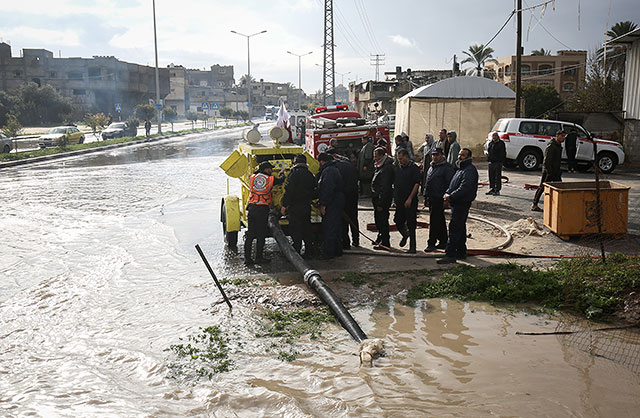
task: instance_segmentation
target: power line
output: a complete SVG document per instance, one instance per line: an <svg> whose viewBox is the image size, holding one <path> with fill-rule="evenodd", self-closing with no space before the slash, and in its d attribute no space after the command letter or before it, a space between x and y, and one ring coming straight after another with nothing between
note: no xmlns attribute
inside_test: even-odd
<svg viewBox="0 0 640 418"><path fill-rule="evenodd" d="M358 0L353 0L355 7L363 27L365 33L370 43L373 50L377 49L370 30L362 10L361 9Z"/></svg>
<svg viewBox="0 0 640 418"><path fill-rule="evenodd" d="M543 29L546 33L559 43L565 47L569 49L573 49L573 48L567 45L555 37L542 23L540 19L538 19L532 10L531 15L536 21ZM524 0L525 4L526 5L527 5L526 0Z"/></svg>
<svg viewBox="0 0 640 418"><path fill-rule="evenodd" d="M502 26L494 36L485 44L483 44L485 48L500 34L507 24L515 14L516 12L514 9L509 15L507 19Z"/></svg>
<svg viewBox="0 0 640 418"><path fill-rule="evenodd" d="M371 65L376 67L375 77L375 81L379 81L379 67L384 64L385 54L371 54Z"/></svg>
<svg viewBox="0 0 640 418"><path fill-rule="evenodd" d="M350 35L357 47L363 52L366 58L369 53L352 30L350 25L349 25L348 21L344 16L337 4L336 5L336 11L338 12L337 16L342 28L345 35Z"/></svg>
<svg viewBox="0 0 640 418"><path fill-rule="evenodd" d="M376 46L378 50L382 50L378 42L370 20L365 6L364 0L360 0L360 1L366 21L368 25L374 40Z"/></svg>

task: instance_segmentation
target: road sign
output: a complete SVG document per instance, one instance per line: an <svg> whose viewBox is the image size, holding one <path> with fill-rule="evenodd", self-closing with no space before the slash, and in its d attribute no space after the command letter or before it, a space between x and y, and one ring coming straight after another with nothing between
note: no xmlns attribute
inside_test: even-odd
<svg viewBox="0 0 640 418"><path fill-rule="evenodd" d="M209 103L207 102L202 102L201 105L201 109L204 110L208 110L209 108Z"/></svg>
<svg viewBox="0 0 640 418"><path fill-rule="evenodd" d="M211 109L214 110L218 110L219 108L219 106L217 102L213 102L211 105Z"/></svg>
<svg viewBox="0 0 640 418"><path fill-rule="evenodd" d="M156 109L158 110L162 110L162 104L159 104L159 103L155 105Z"/></svg>
<svg viewBox="0 0 640 418"><path fill-rule="evenodd" d="M116 112L120 112L121 110L121 104L119 103L117 103L114 105L115 109Z"/></svg>
<svg viewBox="0 0 640 418"><path fill-rule="evenodd" d="M247 107L251 107L251 103L247 103Z"/></svg>

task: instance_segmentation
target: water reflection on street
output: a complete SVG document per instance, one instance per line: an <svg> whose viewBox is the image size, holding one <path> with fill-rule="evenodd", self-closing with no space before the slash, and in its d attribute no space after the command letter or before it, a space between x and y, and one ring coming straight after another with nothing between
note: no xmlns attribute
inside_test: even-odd
<svg viewBox="0 0 640 418"><path fill-rule="evenodd" d="M222 416L628 416L639 408L640 379L614 364L565 347L554 337L515 337L515 330L531 327L554 328L537 317L498 311L485 305L435 300L412 308L391 302L353 312L367 334L385 339L389 353L372 368L360 368L354 341L338 326L333 326L294 363L285 363L262 351L248 331L255 319L240 302L232 315L210 307L221 299L193 247L198 242L221 277L255 274L243 266L240 256L224 250L219 220L220 198L227 191L227 177L218 166L237 144L239 129L188 136L86 156L3 170L0 186L0 388L0 416ZM191 387L167 378L167 346L211 323L235 330L249 341L244 352L235 354L237 369ZM271 242L267 249L276 260L266 271L273 274L290 269ZM229 183L231 192L239 190L237 182Z"/></svg>

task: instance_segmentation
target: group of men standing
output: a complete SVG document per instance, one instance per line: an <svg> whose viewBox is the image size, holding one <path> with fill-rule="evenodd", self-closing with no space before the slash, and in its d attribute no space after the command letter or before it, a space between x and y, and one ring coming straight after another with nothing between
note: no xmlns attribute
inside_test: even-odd
<svg viewBox="0 0 640 418"><path fill-rule="evenodd" d="M322 258L329 259L342 255L342 250L359 245L358 200L361 195L371 196L378 235L374 243L374 250L390 250L390 235L389 218L391 207L395 205L394 221L401 235L400 247L404 247L409 243L408 253L417 253L416 232L419 194L421 190L430 213L430 229L426 252L444 248L446 256L437 263L449 263L466 257L466 222L470 207L477 194L478 173L472 162L471 150L459 146L455 132L447 132L443 129L437 142L428 134L421 149L424 156L424 174L414 162L413 146L407 136L400 135L396 137L395 161L387 154L386 143L381 137L363 139L355 164L348 158L339 154L334 145L318 155L320 169L316 177L310 172L304 155L298 155L284 186L281 214L288 216L294 248L301 254L304 241L305 255L309 255L312 240L311 223L311 202L317 198L322 219ZM264 161L250 178L250 194L248 206L248 230L245 241L245 264L269 262L263 255L264 241L267 234L267 220L273 186L284 182L284 176L274 178L271 173L274 166ZM447 231L444 209L451 207L451 220ZM252 240L257 240L256 257L252 258Z"/></svg>

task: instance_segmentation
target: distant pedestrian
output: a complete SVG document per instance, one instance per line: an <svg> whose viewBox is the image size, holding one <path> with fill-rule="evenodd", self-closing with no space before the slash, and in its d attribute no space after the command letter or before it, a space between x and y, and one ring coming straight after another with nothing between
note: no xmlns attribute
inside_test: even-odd
<svg viewBox="0 0 640 418"><path fill-rule="evenodd" d="M439 137L435 144L435 148L441 148L444 152L445 160L447 159L448 155L449 147L449 143L447 137L447 130L443 128L439 132Z"/></svg>
<svg viewBox="0 0 640 418"><path fill-rule="evenodd" d="M493 132L492 139L487 148L488 158L488 170L490 190L485 194L499 196L502 184L502 167L506 159L506 148L505 144L497 132Z"/></svg>
<svg viewBox="0 0 640 418"><path fill-rule="evenodd" d="M400 148L401 149L407 149L407 147L406 143L401 135L397 135L394 139L395 144L394 155L394 164L398 164L397 154Z"/></svg>
<svg viewBox="0 0 640 418"><path fill-rule="evenodd" d="M455 165L458 158L461 147L457 140L457 133L454 131L449 131L447 134L447 143L449 144L449 148L447 160L448 163L453 166Z"/></svg>
<svg viewBox="0 0 640 418"><path fill-rule="evenodd" d="M268 233L268 219L270 207L272 203L272 190L275 185L281 184L285 181L284 174L277 178L272 177L273 167L267 160L259 164L258 170L250 176L249 183L250 191L247 208L247 214L248 226L244 244L244 261L246 265L270 263L269 259L263 257L263 251L266 237ZM256 242L256 257L252 259L252 248L254 239Z"/></svg>
<svg viewBox="0 0 640 418"><path fill-rule="evenodd" d="M477 195L478 179L478 173L476 168L472 163L472 153L470 149L464 148L459 152L459 156L456 161L456 165L458 169L454 175L448 188L444 196L444 201L449 203L451 207L451 219L449 225L449 233L448 240L445 251L445 257L437 261L438 264L444 264L455 263L457 259L462 259L466 258L467 252L466 242L467 236L466 223L471 204Z"/></svg>
<svg viewBox="0 0 640 418"><path fill-rule="evenodd" d="M318 195L322 220L323 243L322 250L324 259L330 259L342 255L342 217L344 206L343 179L331 155L326 153L319 153L318 158L320 165L320 170L318 174Z"/></svg>
<svg viewBox="0 0 640 418"><path fill-rule="evenodd" d="M398 160L398 164L395 168L394 191L395 211L394 220L401 235L400 247L404 247L408 239L410 244L408 253L416 253L416 248L417 244L416 239L417 214L418 200L418 193L421 182L420 170L416 164L410 160L409 154L406 149L400 149L397 156Z"/></svg>
<svg viewBox="0 0 640 418"><path fill-rule="evenodd" d="M311 256L313 234L312 236L311 213L311 201L317 197L316 182L315 176L308 169L306 157L300 154L295 157L293 166L287 178L284 188L284 192L281 202L281 211L282 215L287 215L289 222L289 231L292 238L294 249L301 254L302 244L304 240L305 250L305 256Z"/></svg>
<svg viewBox="0 0 640 418"><path fill-rule="evenodd" d="M344 212L342 216L342 243L343 249L350 249L350 241L354 247L359 246L358 205L359 192L358 185L358 181L359 175L357 167L350 161L346 160L335 160L335 165L342 177L344 186L344 195L345 201L344 208ZM351 241L349 238L349 230L351 230Z"/></svg>
<svg viewBox="0 0 640 418"><path fill-rule="evenodd" d="M381 131L377 130L375 136L375 138L374 149L380 147L385 149L386 151L388 144L386 140L385 140Z"/></svg>
<svg viewBox="0 0 640 418"><path fill-rule="evenodd" d="M427 172L430 166L432 156L432 152L435 147L435 141L433 135L427 132L423 144L419 147L418 152L422 154L422 187L424 192L424 186Z"/></svg>
<svg viewBox="0 0 640 418"><path fill-rule="evenodd" d="M573 173L576 171L577 167L575 158L577 151L577 140L578 136L576 131L572 131L567 134L565 140L565 150L568 162L568 172Z"/></svg>
<svg viewBox="0 0 640 418"><path fill-rule="evenodd" d="M389 220L389 209L392 203L393 195L393 185L395 176L392 159L388 157L384 148L379 147L374 150L375 170L371 185L372 197L372 202L374 209L374 218L378 236L374 244L374 249L385 249L390 247Z"/></svg>
<svg viewBox="0 0 640 418"><path fill-rule="evenodd" d="M543 163L543 169L540 184L535 193L531 210L540 212L543 211L538 205L541 196L544 191L544 183L547 182L562 181L561 161L562 155L562 143L565 141L566 135L565 131L559 130L556 135L547 145L545 149Z"/></svg>
<svg viewBox="0 0 640 418"><path fill-rule="evenodd" d="M343 154L344 150L339 151L338 148L338 140L334 138L330 139L330 144L324 152L329 153L335 161L336 160L344 160L349 161L349 158Z"/></svg>
<svg viewBox="0 0 640 418"><path fill-rule="evenodd" d="M404 131L401 135L403 140L405 144L405 146L408 152L409 157L411 161L415 161L415 157L414 152L413 145L409 137Z"/></svg>
<svg viewBox="0 0 640 418"><path fill-rule="evenodd" d="M112 122L112 116L109 112L107 122L107 126L109 126Z"/></svg>
<svg viewBox="0 0 640 418"><path fill-rule="evenodd" d="M145 130L145 134L147 138L148 136L149 138L152 125L150 121L149 120L145 120L144 126Z"/></svg>
<svg viewBox="0 0 640 418"><path fill-rule="evenodd" d="M373 155L374 147L370 137L366 136L362 138L362 146L358 154L357 161L360 186L360 191L363 196L370 196L371 184L371 179L373 178L374 170L374 164Z"/></svg>
<svg viewBox="0 0 640 418"><path fill-rule="evenodd" d="M442 148L435 148L431 153L432 160L427 172L424 189L425 203L429 208L429 237L424 252L432 252L438 249L445 249L448 241L448 236L444 210L444 194L448 188L455 171L453 167L447 163Z"/></svg>

